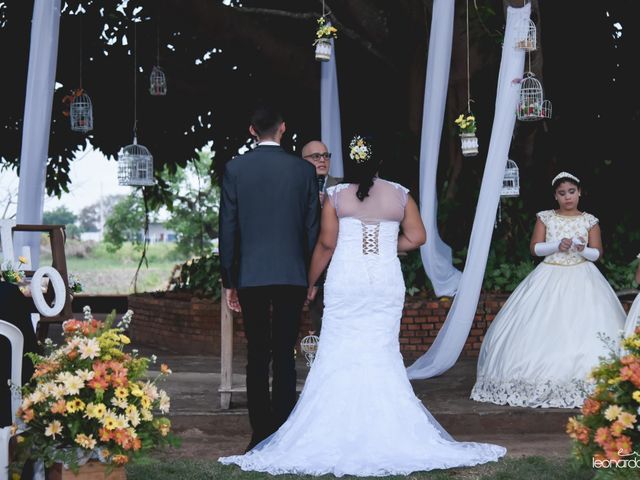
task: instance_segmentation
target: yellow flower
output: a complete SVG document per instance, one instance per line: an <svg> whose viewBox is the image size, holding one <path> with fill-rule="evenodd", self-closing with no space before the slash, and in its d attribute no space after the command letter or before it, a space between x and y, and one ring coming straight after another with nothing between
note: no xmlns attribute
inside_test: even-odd
<svg viewBox="0 0 640 480"><path fill-rule="evenodd" d="M27 258L23 256L19 256L18 259L19 263L22 264L27 264L28 262Z"/></svg>
<svg viewBox="0 0 640 480"><path fill-rule="evenodd" d="M140 387L136 384L132 384L130 388L131 388L131 394L134 396L138 397L142 397L144 394L144 393Z"/></svg>
<svg viewBox="0 0 640 480"><path fill-rule="evenodd" d="M69 413L82 412L85 408L85 403L80 399L76 397L66 403L66 408Z"/></svg>
<svg viewBox="0 0 640 480"><path fill-rule="evenodd" d="M150 410L146 409L143 409L140 411L143 422L144 421L151 421L153 420L153 416Z"/></svg>
<svg viewBox="0 0 640 480"><path fill-rule="evenodd" d="M115 390L115 396L120 399L126 399L128 396L128 392L127 388L123 387L117 387Z"/></svg>
<svg viewBox="0 0 640 480"><path fill-rule="evenodd" d="M74 441L82 447L86 449L92 450L96 445L96 441L91 434L88 436L84 434L77 434Z"/></svg>
<svg viewBox="0 0 640 480"><path fill-rule="evenodd" d="M466 120L469 122L471 122L475 121L475 117L471 115L469 116L467 116Z"/></svg>
<svg viewBox="0 0 640 480"><path fill-rule="evenodd" d="M108 430L112 430L116 429L118 423L118 419L117 418L113 413L109 412L104 415L104 416L102 420L102 423L104 427Z"/></svg>
<svg viewBox="0 0 640 480"><path fill-rule="evenodd" d="M119 337L121 342L122 343L126 345L131 343L130 338L125 335L121 334Z"/></svg>
<svg viewBox="0 0 640 480"><path fill-rule="evenodd" d="M460 124L464 119L464 114L460 114L460 115L455 121L456 124Z"/></svg>
<svg viewBox="0 0 640 480"><path fill-rule="evenodd" d="M636 390L632 395L633 399L637 402L640 403L640 390Z"/></svg>
<svg viewBox="0 0 640 480"><path fill-rule="evenodd" d="M608 407L604 413L606 419L610 421L613 421L617 419L622 412L622 408L617 405L612 405Z"/></svg>
<svg viewBox="0 0 640 480"><path fill-rule="evenodd" d="M57 420L53 420L55 421L50 422L46 428L45 431L45 436L51 437L55 439L56 435L61 435L61 432L63 428L61 423Z"/></svg>
<svg viewBox="0 0 640 480"><path fill-rule="evenodd" d="M618 423L619 421L625 429L627 429L632 428L636 421L636 416L628 412L623 412L619 415L618 419Z"/></svg>
<svg viewBox="0 0 640 480"><path fill-rule="evenodd" d="M459 124L459 125L461 129L463 129L467 128L468 125L466 121L464 121Z"/></svg>
<svg viewBox="0 0 640 480"><path fill-rule="evenodd" d="M150 409L151 407L152 402L151 402L150 398L145 395L140 398L140 403L143 409Z"/></svg>

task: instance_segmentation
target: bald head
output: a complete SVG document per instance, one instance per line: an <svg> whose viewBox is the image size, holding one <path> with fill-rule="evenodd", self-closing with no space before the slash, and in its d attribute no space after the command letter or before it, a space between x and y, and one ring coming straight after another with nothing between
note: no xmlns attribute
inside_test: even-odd
<svg viewBox="0 0 640 480"><path fill-rule="evenodd" d="M328 151L326 146L321 141L313 140L304 145L301 152L303 158L311 163L316 169L316 175L328 175L330 164L330 160L328 157Z"/></svg>

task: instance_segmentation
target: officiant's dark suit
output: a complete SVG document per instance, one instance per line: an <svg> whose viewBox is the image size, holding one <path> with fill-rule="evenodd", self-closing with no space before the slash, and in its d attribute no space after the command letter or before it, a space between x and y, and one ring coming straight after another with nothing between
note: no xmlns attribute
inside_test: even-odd
<svg viewBox="0 0 640 480"><path fill-rule="evenodd" d="M281 115L269 108L259 108L252 117L250 131L258 140L258 145L254 150L233 159L227 164L223 177L220 213L219 246L223 285L226 289L226 301L233 310L242 310L246 337L248 342L247 389L249 415L253 433L249 449L274 432L287 418L296 403L296 380L294 348L298 333L301 313L306 296L307 270L319 230L319 207L317 182L314 166L287 152L278 144L286 128ZM271 360L273 370L272 393L269 395L269 364Z"/></svg>

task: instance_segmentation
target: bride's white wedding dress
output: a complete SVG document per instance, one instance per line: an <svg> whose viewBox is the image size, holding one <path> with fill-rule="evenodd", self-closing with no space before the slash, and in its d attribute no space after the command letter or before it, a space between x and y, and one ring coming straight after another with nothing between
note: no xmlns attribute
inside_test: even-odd
<svg viewBox="0 0 640 480"><path fill-rule="evenodd" d="M399 222L403 219L407 190L398 185L377 178L364 203L356 199L357 185L341 184L326 191L340 218L338 242L327 275L322 333L317 354L296 407L284 425L275 433L246 454L221 458L223 464L238 464L242 469L280 474L287 473L319 475L323 474L369 476L381 476L473 465L497 460L506 453L505 448L496 445L455 441L444 431L414 394L400 354L398 337L405 295L405 288L397 253Z"/></svg>

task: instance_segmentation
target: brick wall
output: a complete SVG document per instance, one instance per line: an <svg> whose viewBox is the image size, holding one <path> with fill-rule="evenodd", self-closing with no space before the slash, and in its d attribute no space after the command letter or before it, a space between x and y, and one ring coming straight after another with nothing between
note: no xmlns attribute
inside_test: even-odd
<svg viewBox="0 0 640 480"><path fill-rule="evenodd" d="M129 308L134 311L134 319L131 325L131 337L138 344L170 351L181 354L220 354L220 304L209 299L202 299L179 293L151 293L129 296ZM433 342L447 315L451 306L451 301L446 298L441 299L425 297L407 297L403 314L399 339L402 353L407 362L413 361L425 352ZM508 294L482 294L480 299L474 320L462 354L467 357L477 357L485 332L508 297ZM234 313L234 353L242 356L246 351L246 346L241 316ZM304 309L299 339L307 334L311 327L308 312ZM627 300L622 303L627 311L632 300Z"/></svg>

